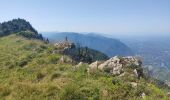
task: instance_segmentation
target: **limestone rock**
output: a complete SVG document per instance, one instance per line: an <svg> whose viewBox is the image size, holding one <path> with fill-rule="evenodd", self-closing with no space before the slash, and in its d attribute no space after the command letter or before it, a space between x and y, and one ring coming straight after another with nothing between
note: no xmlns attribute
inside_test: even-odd
<svg viewBox="0 0 170 100"><path fill-rule="evenodd" d="M78 68L83 65L83 62L81 62L74 67Z"/></svg>
<svg viewBox="0 0 170 100"><path fill-rule="evenodd" d="M64 63L65 62L64 57L64 56L62 56L59 61L62 63Z"/></svg>
<svg viewBox="0 0 170 100"><path fill-rule="evenodd" d="M120 65L120 59L116 56L104 62L103 64L99 65L98 69L99 68L101 70L114 70L110 72L112 73L116 73L114 72L112 72L120 69L121 69L122 65L121 63Z"/></svg>
<svg viewBox="0 0 170 100"><path fill-rule="evenodd" d="M122 73L120 72L124 72L123 71L121 63L120 65L114 66L112 72L111 73L115 75L118 75L116 74L120 75Z"/></svg>
<svg viewBox="0 0 170 100"><path fill-rule="evenodd" d="M167 96L170 97L170 92L169 93L168 91Z"/></svg>
<svg viewBox="0 0 170 100"><path fill-rule="evenodd" d="M93 63L89 65L89 69L88 70L93 72L97 70L105 71L106 72L110 73L114 75L119 75L123 73L124 71L124 67L129 67L129 66L133 68L134 69L134 73L138 78L142 75L143 71L141 70L140 70L139 66L140 68L142 63L136 58L131 56L125 57L120 57L116 56L114 57L113 57L106 61L102 63L97 62L99 61L93 62Z"/></svg>
<svg viewBox="0 0 170 100"><path fill-rule="evenodd" d="M126 72L122 73L118 76L121 77L125 76Z"/></svg>
<svg viewBox="0 0 170 100"><path fill-rule="evenodd" d="M131 87L137 87L138 84L135 82L133 82L129 83L133 86Z"/></svg>
<svg viewBox="0 0 170 100"><path fill-rule="evenodd" d="M89 68L93 69L97 69L98 65L98 61L94 62L93 63L89 65Z"/></svg>
<svg viewBox="0 0 170 100"><path fill-rule="evenodd" d="M103 63L100 65L98 67L99 70L103 70L103 67L104 69L107 65L106 61L105 63Z"/></svg>
<svg viewBox="0 0 170 100"><path fill-rule="evenodd" d="M78 64L74 66L73 67L74 72L75 71L83 65L83 62L79 62L79 64Z"/></svg>
<svg viewBox="0 0 170 100"><path fill-rule="evenodd" d="M135 71L133 71L136 77L138 77L138 73L136 69L133 70Z"/></svg>
<svg viewBox="0 0 170 100"><path fill-rule="evenodd" d="M89 70L88 68L89 72L97 72L95 71L99 68L98 67L99 62L97 61L95 62L94 62L89 65Z"/></svg>
<svg viewBox="0 0 170 100"><path fill-rule="evenodd" d="M143 99L145 98L146 94L144 93L142 93L141 96Z"/></svg>

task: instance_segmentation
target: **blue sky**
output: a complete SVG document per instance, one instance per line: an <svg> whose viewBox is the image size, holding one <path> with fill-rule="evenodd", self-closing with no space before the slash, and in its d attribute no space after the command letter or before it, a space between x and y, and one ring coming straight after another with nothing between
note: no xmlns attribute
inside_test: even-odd
<svg viewBox="0 0 170 100"><path fill-rule="evenodd" d="M113 33L157 33L170 33L170 0L0 0L0 22L6 21L10 20L14 18L23 18L27 20L40 32L45 31L61 31L84 32L88 32Z"/></svg>

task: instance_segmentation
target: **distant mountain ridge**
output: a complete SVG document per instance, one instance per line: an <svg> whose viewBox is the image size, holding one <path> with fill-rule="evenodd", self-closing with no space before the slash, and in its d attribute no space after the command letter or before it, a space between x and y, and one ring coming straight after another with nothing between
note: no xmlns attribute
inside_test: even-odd
<svg viewBox="0 0 170 100"><path fill-rule="evenodd" d="M64 40L66 36L69 40L79 44L80 45L85 47L86 46L93 49L97 50L104 53L110 57L117 55L124 56L133 55L133 53L131 49L123 43L120 41L116 39L108 38L97 34L91 33L87 34L83 34L72 32L58 32L54 33L42 33L44 37L48 38L51 42L55 42L57 41Z"/></svg>

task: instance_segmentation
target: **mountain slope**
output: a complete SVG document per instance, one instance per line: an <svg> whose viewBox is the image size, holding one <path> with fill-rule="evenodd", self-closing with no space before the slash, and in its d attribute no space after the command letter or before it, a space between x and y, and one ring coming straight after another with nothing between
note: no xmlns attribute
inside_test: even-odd
<svg viewBox="0 0 170 100"><path fill-rule="evenodd" d="M82 64L76 65L70 62L70 57L64 56L65 62L61 62L60 59L63 55L59 54L53 54L52 52L55 48L53 45L47 44L41 41L33 39L28 39L21 36L13 35L2 37L0 39L0 83L0 99L13 99L17 100L34 99L44 99L46 100L51 99L64 100L87 99L124 99L126 98L127 100L132 99L138 100L143 98L141 96L144 91L145 95L145 99L168 99L165 94L165 90L159 88L155 85L149 82L143 78L139 79L135 79L130 76L123 76L122 78L119 76L113 76L109 74L103 72L99 72L92 74L87 73L88 64ZM134 81L138 83L138 87L132 87L130 83L128 83ZM128 73L132 73L131 70L127 69Z"/></svg>
<svg viewBox="0 0 170 100"><path fill-rule="evenodd" d="M117 55L121 55L124 56L129 55L133 55L133 53L130 48L120 41L115 39L107 38L99 35L93 34L81 34L70 32L63 32L59 33L42 33L44 37L46 37L53 42L59 41L60 40L64 40L67 35L68 39L76 43L78 43L82 46L86 46L93 49L97 50L104 53L110 57Z"/></svg>
<svg viewBox="0 0 170 100"><path fill-rule="evenodd" d="M159 85L158 86L156 81L152 79L148 78L143 75L141 64L133 57L114 57L106 61L101 61L98 63L97 61L89 65L89 64L81 62L76 62L70 57L64 54L53 51L61 50L61 48L58 48L52 44L45 42L38 38L33 38L37 36L34 32L26 28L26 30L16 31L14 28L15 33L6 34L0 37L0 99L5 100L92 100L104 100L114 100L112 99L121 100L123 99L128 100L136 100L145 99L149 100L152 99L167 100L169 99L166 94L170 89L163 84ZM103 54L94 50L85 48L80 48L86 51L87 55L96 55L97 58L103 55ZM83 58L87 56L82 56ZM7 28L10 29L11 27ZM4 30L5 28L1 29Z"/></svg>

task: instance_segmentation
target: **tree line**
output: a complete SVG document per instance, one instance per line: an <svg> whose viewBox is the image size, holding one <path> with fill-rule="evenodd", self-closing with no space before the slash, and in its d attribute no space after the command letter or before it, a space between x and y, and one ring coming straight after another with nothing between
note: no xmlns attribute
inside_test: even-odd
<svg viewBox="0 0 170 100"><path fill-rule="evenodd" d="M17 18L19 19L13 19L13 20L1 23L0 24L0 36L3 37L1 36L6 36L12 34L18 34L24 36L28 38L34 38L42 40L44 40L43 36L36 31L29 22L23 19Z"/></svg>

